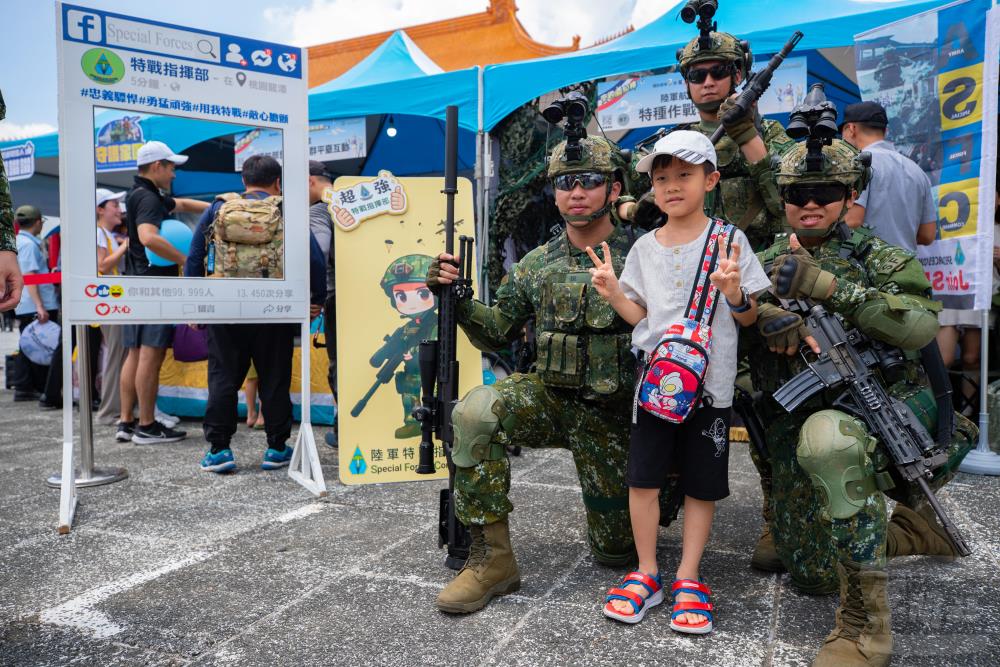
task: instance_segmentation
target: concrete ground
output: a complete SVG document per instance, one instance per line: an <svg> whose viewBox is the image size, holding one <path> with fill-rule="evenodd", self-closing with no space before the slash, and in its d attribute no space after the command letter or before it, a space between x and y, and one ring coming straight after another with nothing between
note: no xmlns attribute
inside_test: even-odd
<svg viewBox="0 0 1000 667"><path fill-rule="evenodd" d="M0 392L0 665L324 665L328 664L463 665L575 665L604 664L808 665L833 622L836 598L806 596L793 589L786 575L767 575L751 571L748 558L760 529L758 482L744 444L734 444L731 465L732 496L720 504L714 534L703 564L703 574L716 593L717 631L701 638L672 633L667 606L655 609L640 625L628 627L600 616L602 594L623 572L597 566L586 548L582 505L571 458L563 451L529 451L513 461L513 536L523 578L522 590L469 617L450 617L434 610L434 595L450 579L434 534L438 482L346 487L337 482L334 451L319 445L330 496L317 501L282 472L263 472L255 467L264 449L264 434L241 429L233 445L241 468L235 476L217 477L196 469L204 444L198 424L187 423L188 441L155 447L115 443L111 427L95 428L97 465L127 467L131 477L115 485L80 491L80 504L72 533L57 535L58 492L44 486L45 476L60 469L60 414L12 401L12 391ZM1000 665L1000 526L1000 479L961 475L940 496L975 551L971 557L955 563L909 557L890 563L890 594L896 645L894 665ZM680 533L676 525L660 534L661 564L671 568L679 558Z"/></svg>

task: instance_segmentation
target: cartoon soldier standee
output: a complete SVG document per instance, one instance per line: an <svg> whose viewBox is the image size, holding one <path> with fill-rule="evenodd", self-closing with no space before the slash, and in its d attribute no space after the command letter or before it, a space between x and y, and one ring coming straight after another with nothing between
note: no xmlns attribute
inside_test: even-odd
<svg viewBox="0 0 1000 667"><path fill-rule="evenodd" d="M351 416L358 417L379 386L394 378L396 389L401 398L404 416L403 425L395 430L395 439L405 439L420 435L420 426L411 413L420 404L420 379L417 352L420 341L436 337L437 324L436 299L426 285L427 272L432 260L430 256L419 254L410 254L395 259L386 270L380 284L393 307L406 322L390 335L384 336L384 343L368 361L374 367L379 368L374 384L351 411ZM402 370L396 371L402 363Z"/></svg>

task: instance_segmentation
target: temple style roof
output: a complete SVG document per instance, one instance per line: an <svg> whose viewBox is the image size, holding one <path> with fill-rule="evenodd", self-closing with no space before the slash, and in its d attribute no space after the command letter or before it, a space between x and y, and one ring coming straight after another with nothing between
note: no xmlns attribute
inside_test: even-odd
<svg viewBox="0 0 1000 667"><path fill-rule="evenodd" d="M492 0L486 12L406 27L405 32L425 55L447 72L474 66L534 58L580 50L580 37L575 35L569 46L551 46L534 41L516 17L517 8L515 0ZM313 87L327 82L348 71L386 41L395 31L386 31L375 34L309 47L309 86Z"/></svg>

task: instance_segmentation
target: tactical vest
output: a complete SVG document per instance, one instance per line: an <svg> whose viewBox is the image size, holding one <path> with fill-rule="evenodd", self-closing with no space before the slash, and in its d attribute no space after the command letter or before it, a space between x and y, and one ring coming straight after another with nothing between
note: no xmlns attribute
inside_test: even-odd
<svg viewBox="0 0 1000 667"><path fill-rule="evenodd" d="M634 374L634 358L631 353L631 328L620 318L612 307L592 286L589 269L572 256L566 236L562 235L545 245L545 266L549 269L543 277L540 287L540 306L536 320L537 371L543 383L552 387L581 390L585 398L605 398L620 391L629 392ZM616 273L621 273L625 257L612 257Z"/></svg>

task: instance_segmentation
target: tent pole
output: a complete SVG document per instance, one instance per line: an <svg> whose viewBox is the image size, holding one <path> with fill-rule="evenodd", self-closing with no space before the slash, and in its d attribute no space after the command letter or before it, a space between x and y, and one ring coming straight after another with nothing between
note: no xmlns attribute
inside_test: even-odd
<svg viewBox="0 0 1000 667"><path fill-rule="evenodd" d="M489 232L488 207L486 202L487 184L487 167L489 134L484 129L484 67L477 67L477 199L477 207L479 211L476 248L478 280L480 297L484 302L488 302L488 276L485 265L486 249L489 244Z"/></svg>

